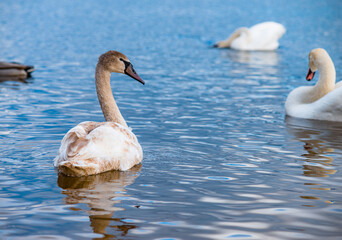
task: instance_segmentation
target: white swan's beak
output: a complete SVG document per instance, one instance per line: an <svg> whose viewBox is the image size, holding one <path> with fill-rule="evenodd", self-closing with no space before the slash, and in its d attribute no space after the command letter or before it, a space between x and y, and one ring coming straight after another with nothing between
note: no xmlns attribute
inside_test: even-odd
<svg viewBox="0 0 342 240"><path fill-rule="evenodd" d="M306 78L307 81L311 81L313 78L315 74L315 72L312 72L310 68L309 68Z"/></svg>
<svg viewBox="0 0 342 240"><path fill-rule="evenodd" d="M139 76L134 69L132 64L127 64L124 72L129 76L138 81L144 85L145 83Z"/></svg>

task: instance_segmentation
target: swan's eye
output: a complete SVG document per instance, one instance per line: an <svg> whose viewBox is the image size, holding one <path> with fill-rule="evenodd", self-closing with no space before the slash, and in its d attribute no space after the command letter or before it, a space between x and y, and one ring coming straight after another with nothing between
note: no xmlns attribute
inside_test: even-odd
<svg viewBox="0 0 342 240"><path fill-rule="evenodd" d="M120 58L120 59L125 65L125 69L126 69L132 64L130 62L123 60L125 59Z"/></svg>

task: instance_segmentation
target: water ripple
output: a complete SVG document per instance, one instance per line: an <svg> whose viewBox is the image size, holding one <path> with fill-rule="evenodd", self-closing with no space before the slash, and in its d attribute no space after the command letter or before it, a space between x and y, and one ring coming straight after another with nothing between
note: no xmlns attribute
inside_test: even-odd
<svg viewBox="0 0 342 240"><path fill-rule="evenodd" d="M36 70L27 82L0 82L0 238L11 239L219 239L336 239L341 235L342 203L341 124L284 118L284 102L289 91L298 86L313 84L305 82L308 51L318 46L326 48L337 66L342 65L339 29L342 25L340 15L341 3L337 1L243 1L154 1L83 1L81 5L74 1L19 1L0 1L0 54L4 60L34 64ZM52 164L62 138L69 129L82 121L104 121L95 91L94 70L98 55L110 49L120 50L129 57L137 71L146 82L145 87L125 76L113 73L111 82L115 97L123 115L137 136L144 150L144 163L127 172L113 172L77 179L58 175ZM239 25L250 26L266 18L283 23L288 30L280 42L280 48L274 52L246 52L213 49L209 47L219 39L223 39ZM341 68L336 67L338 77L342 75Z"/></svg>

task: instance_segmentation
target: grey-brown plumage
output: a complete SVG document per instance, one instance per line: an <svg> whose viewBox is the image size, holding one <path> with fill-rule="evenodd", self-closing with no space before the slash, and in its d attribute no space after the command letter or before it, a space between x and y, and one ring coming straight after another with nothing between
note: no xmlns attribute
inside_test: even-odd
<svg viewBox="0 0 342 240"><path fill-rule="evenodd" d="M115 170L125 171L140 163L143 158L143 154L142 149L135 135L127 125L114 99L110 83L110 77L112 72L123 73L144 84L144 82L135 71L132 65L126 56L116 51L108 51L100 56L95 71L95 82L98 99L106 122L82 122L67 132L63 139L57 156L54 161L54 165L58 168L60 172L68 176L78 177L92 175L108 171Z"/></svg>
<svg viewBox="0 0 342 240"><path fill-rule="evenodd" d="M11 62L12 63L4 62L0 62L0 81L14 80L15 81L22 81L26 79L31 76L31 73L35 70L33 66L25 65L17 63Z"/></svg>

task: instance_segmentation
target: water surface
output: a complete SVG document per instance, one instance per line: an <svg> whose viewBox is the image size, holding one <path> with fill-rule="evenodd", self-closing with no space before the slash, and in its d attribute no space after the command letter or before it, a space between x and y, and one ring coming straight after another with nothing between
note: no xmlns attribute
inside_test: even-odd
<svg viewBox="0 0 342 240"><path fill-rule="evenodd" d="M323 47L328 51L336 66L337 80L341 80L342 51L340 43L342 28L341 1L164 1L17 1L0 1L0 55L2 59L35 65L36 70L27 84L19 82L0 82L0 236L5 239L259 239L339 239L342 234L342 169L341 124L285 118L283 105L287 95L295 87L315 84L304 81L308 66L307 55L312 48ZM69 178L57 173L52 164L61 140L69 129L82 121L104 121L96 96L94 82L94 70L98 56L110 49L121 51L129 57L138 73L146 82L145 87L124 75L112 74L112 87L121 112L137 136L144 150L143 164L125 172L112 172L81 178ZM281 48L274 52L242 52L209 48L212 44L227 37L238 26L248 26L267 20L274 20L285 25L288 31L280 41Z"/></svg>

